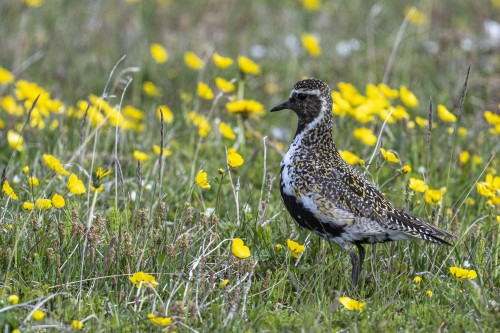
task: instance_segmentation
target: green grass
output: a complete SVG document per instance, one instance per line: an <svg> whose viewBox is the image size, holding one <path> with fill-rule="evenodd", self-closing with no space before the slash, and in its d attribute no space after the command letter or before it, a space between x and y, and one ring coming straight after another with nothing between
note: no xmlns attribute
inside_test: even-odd
<svg viewBox="0 0 500 333"><path fill-rule="evenodd" d="M325 1L320 12L306 12L298 1L210 1L203 5L196 1L143 1L133 5L118 0L99 2L72 2L53 0L31 9L14 0L0 3L0 66L15 73L15 82L0 86L0 97L14 96L18 80L35 82L65 105L64 112L47 116L45 130L32 127L31 104L20 101L23 115L13 116L0 103L0 168L19 198L17 202L0 193L0 330L10 332L19 327L21 332L70 330L73 319L83 321L85 332L155 332L164 329L151 323L147 313L170 316L172 323L166 331L243 332L422 331L491 332L497 329L499 308L499 209L478 193L475 183L498 171L499 136L482 115L488 109L498 114L498 48L484 46L488 38L482 22L493 19L500 9L489 2L421 2L418 7L428 18L423 25L403 24L405 7L400 1L388 1L372 6L363 1ZM420 106L407 109L411 118L386 125L380 145L397 153L402 165L385 162L378 153L369 167L359 166L397 206L459 236L450 247L415 241L368 246L360 287L351 295L349 254L298 227L285 210L279 195L279 163L292 138L297 120L288 111L247 119L228 114L225 105L232 93L208 102L196 96L197 81L205 81L215 91L214 77L218 76L244 83L243 97L260 101L266 110L284 101L294 83L304 76L323 79L335 91L339 82L351 82L364 95L366 85L381 83L386 73L387 84L396 89L405 84L420 99ZM104 97L110 105L131 105L143 111L143 132L92 126L90 117L70 117L70 109L93 94ZM339 149L352 151L368 162L375 148L362 143L353 136L353 130L364 125L378 135L384 121L376 117L365 125L348 116L335 118L335 138ZM249 56L261 66L261 74L241 76L236 64L225 70L215 67L210 57L214 51L234 59L239 55ZM84 195L71 195L66 187L68 176L59 176L45 165L42 154L53 154L88 187ZM422 194L407 189L409 177L422 178L432 189L447 187L441 204L427 204ZM23 202L52 197L54 193L62 194L67 203L63 209L23 211ZM320 35L322 54L317 58L309 56L300 45L300 35L306 31ZM139 270L153 275L159 283L156 288L136 288L128 278ZM94 198L90 176L101 166L114 172L103 180L105 190ZM231 238L242 238L251 250L251 258L241 260L231 254ZM187 116L193 110L206 117L212 130L203 138ZM164 64L155 64L148 51L152 42L164 44L170 59ZM187 68L182 56L191 49L207 62L201 72ZM241 167L227 170L226 149L235 146L246 161ZM335 50L340 40L358 39L360 49L343 58ZM338 297L347 295L367 304L362 311L349 311L339 304ZM476 280L458 280L448 272L452 265L477 271ZM427 119L432 97L434 129L407 126L417 116ZM23 134L25 150L18 152L7 143L8 129ZM459 118L456 123L446 124L437 117L436 105L443 104ZM161 104L169 105L175 120L160 126L155 110ZM297 261L285 246L289 238L306 245L306 250ZM224 139L218 132L218 120L228 123L237 133L237 140ZM147 96L141 89L144 81L152 81L164 91L161 97ZM193 179L201 166L207 172L211 190L201 189ZM173 152L160 162L150 147L161 142ZM41 185L31 188L22 169L27 165ZM149 153L150 158L139 166L132 155L135 149ZM46 313L42 322L30 319L31 311L40 308ZM464 164L459 161L459 153L469 151L472 160ZM466 36L476 45L468 51L460 46ZM468 66L472 65L464 100L462 96ZM6 299L13 294L21 297L15 306ZM406 163L413 171L405 176L399 170ZM467 128L467 136L456 135L458 127ZM57 129L48 128L53 119L60 121ZM394 49L393 62L389 72L387 65ZM418 286L413 280L417 274L423 278ZM283 244L282 251L275 251L275 244Z"/></svg>

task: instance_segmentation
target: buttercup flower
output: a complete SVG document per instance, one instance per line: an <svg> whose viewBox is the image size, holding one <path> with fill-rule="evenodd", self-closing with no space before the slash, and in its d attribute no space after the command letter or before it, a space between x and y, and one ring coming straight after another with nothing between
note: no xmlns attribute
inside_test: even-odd
<svg viewBox="0 0 500 333"><path fill-rule="evenodd" d="M164 147L163 146L163 150L162 148L161 150L159 145L153 145L153 150L156 155L160 155L160 152L162 152L162 155L165 156L169 156L173 153L172 152L171 150Z"/></svg>
<svg viewBox="0 0 500 333"><path fill-rule="evenodd" d="M409 183L409 185L410 189L415 190L413 191L424 193L427 188L424 181L420 179L414 178L410 178Z"/></svg>
<svg viewBox="0 0 500 333"><path fill-rule="evenodd" d="M150 45L150 52L152 57L156 62L161 64L166 62L168 58L168 54L164 47L160 44L156 43L154 43Z"/></svg>
<svg viewBox="0 0 500 333"><path fill-rule="evenodd" d="M278 252L280 252L282 249L282 245L280 244L276 244L275 246L275 250Z"/></svg>
<svg viewBox="0 0 500 333"><path fill-rule="evenodd" d="M227 161L228 165L232 168L236 168L244 164L244 160L241 155L237 153L235 149L230 148L229 150L228 148L228 156Z"/></svg>
<svg viewBox="0 0 500 333"><path fill-rule="evenodd" d="M10 129L7 133L7 141L10 147L20 152L24 150L24 140L22 136L16 132Z"/></svg>
<svg viewBox="0 0 500 333"><path fill-rule="evenodd" d="M374 146L377 142L377 138L370 129L363 127L355 129L353 133L355 138L359 140L365 144L370 146Z"/></svg>
<svg viewBox="0 0 500 333"><path fill-rule="evenodd" d="M353 153L349 151L345 150L339 152L342 158L348 163L352 165L361 164L359 165L364 165L364 162L360 157Z"/></svg>
<svg viewBox="0 0 500 333"><path fill-rule="evenodd" d="M51 208L52 208L52 203L50 199L46 199L38 198L40 199L36 199L36 208L42 210L47 210Z"/></svg>
<svg viewBox="0 0 500 333"><path fill-rule="evenodd" d="M232 65L233 64L233 60L231 58L222 56L220 54L216 53L214 53L213 56L213 60L215 64L218 68L224 69Z"/></svg>
<svg viewBox="0 0 500 333"><path fill-rule="evenodd" d="M404 85L400 87L400 98L401 100L406 106L411 107L417 107L419 104L417 97Z"/></svg>
<svg viewBox="0 0 500 333"><path fill-rule="evenodd" d="M305 247L302 245L292 240L288 239L287 241L287 245L291 253L294 258L298 258L300 253L302 253L305 251Z"/></svg>
<svg viewBox="0 0 500 333"><path fill-rule="evenodd" d="M236 239L233 239L231 248L233 255L234 255L238 258L243 259L250 257L250 250L247 245L246 247L243 240L239 238L234 238Z"/></svg>
<svg viewBox="0 0 500 333"><path fill-rule="evenodd" d="M170 317L166 317L156 316L152 313L149 313L147 316L153 324L155 324L161 326L167 326L171 324L171 319Z"/></svg>
<svg viewBox="0 0 500 333"><path fill-rule="evenodd" d="M18 304L19 300L19 296L15 294L11 294L13 295L10 295L7 299L8 302L13 305Z"/></svg>
<svg viewBox="0 0 500 333"><path fill-rule="evenodd" d="M2 189L3 193L12 199L17 201L18 199L18 197L12 188L7 180L5 180L2 186Z"/></svg>
<svg viewBox="0 0 500 333"><path fill-rule="evenodd" d="M165 105L161 105L157 107L156 112L158 119L161 120L161 113L162 111L163 113L163 119L164 123L170 123L173 121L174 117L173 113L169 107ZM161 112L160 111L161 108Z"/></svg>
<svg viewBox="0 0 500 333"><path fill-rule="evenodd" d="M35 205L33 204L35 203L30 202L24 202L23 205L23 209L27 210L28 211L34 210L33 209Z"/></svg>
<svg viewBox="0 0 500 333"><path fill-rule="evenodd" d="M427 15L413 6L408 6L405 10L405 16L407 17L408 21L414 25L423 25L427 20Z"/></svg>
<svg viewBox="0 0 500 333"><path fill-rule="evenodd" d="M45 315L44 311L43 311L39 309L38 309L33 313L32 317L35 321L39 321L44 320L42 319L46 316Z"/></svg>
<svg viewBox="0 0 500 333"><path fill-rule="evenodd" d="M35 8L39 7L43 4L44 0L23 0L23 3L29 7Z"/></svg>
<svg viewBox="0 0 500 333"><path fill-rule="evenodd" d="M34 177L35 176L30 176L28 179L28 183L31 187L35 187L39 186L39 182L38 178Z"/></svg>
<svg viewBox="0 0 500 333"><path fill-rule="evenodd" d="M458 279L467 279L471 280L477 278L477 274L475 270L470 270L464 269L454 266L449 268L450 274L451 274Z"/></svg>
<svg viewBox="0 0 500 333"><path fill-rule="evenodd" d="M433 292L431 290L427 290L426 293L428 297L432 297L433 296Z"/></svg>
<svg viewBox="0 0 500 333"><path fill-rule="evenodd" d="M52 170L62 175L68 175L69 173L68 171L64 169L61 163L57 158L52 155L47 154L43 154L43 159L47 166Z"/></svg>
<svg viewBox="0 0 500 333"><path fill-rule="evenodd" d="M411 172L412 168L411 170L411 166L407 165L404 165L401 170L403 174L404 172L405 174Z"/></svg>
<svg viewBox="0 0 500 333"><path fill-rule="evenodd" d="M150 287L155 288L158 284L154 276L148 274L141 271L140 272L134 273L129 279L137 288L141 288Z"/></svg>
<svg viewBox="0 0 500 333"><path fill-rule="evenodd" d="M431 189L427 188L425 192L424 198L426 203L431 204L436 204L440 202L441 202L443 194L447 193L446 192L446 188L436 189Z"/></svg>
<svg viewBox="0 0 500 333"><path fill-rule="evenodd" d="M456 122L457 118L454 114L449 111L444 105L440 104L439 104L437 108L438 117L443 121L445 122L449 122L451 123Z"/></svg>
<svg viewBox="0 0 500 333"><path fill-rule="evenodd" d="M394 163L398 163L399 161L399 160L395 155L395 154L391 152L387 152L384 148L380 148L380 151L384 159L388 161L389 162Z"/></svg>
<svg viewBox="0 0 500 333"><path fill-rule="evenodd" d="M209 184L207 179L208 179L207 173L202 169L200 169L196 177L196 182L201 188L206 189L210 189L210 184Z"/></svg>
<svg viewBox="0 0 500 333"><path fill-rule="evenodd" d="M470 159L470 155L468 151L462 151L459 155L459 159L460 163L465 164L467 164L468 163Z"/></svg>
<svg viewBox="0 0 500 333"><path fill-rule="evenodd" d="M202 82L198 82L197 92L200 97L204 99L210 100L214 98L214 96L213 92L209 86L206 83Z"/></svg>
<svg viewBox="0 0 500 333"><path fill-rule="evenodd" d="M263 105L257 101L253 100L241 100L237 101L234 101L226 103L226 107L229 113L237 114L241 114L246 117L247 116L255 114L256 115L264 115L265 113Z"/></svg>
<svg viewBox="0 0 500 333"><path fill-rule="evenodd" d="M192 69L196 70L200 70L204 65L203 61L193 52L191 51L189 51L184 54L184 61L187 66Z"/></svg>
<svg viewBox="0 0 500 333"><path fill-rule="evenodd" d="M65 202L64 198L60 195L56 193L57 194L54 194L51 201L53 206L58 209L62 208L65 206Z"/></svg>
<svg viewBox="0 0 500 333"><path fill-rule="evenodd" d="M8 84L13 82L14 80L14 76L11 72L6 69L2 67L0 67L0 84Z"/></svg>
<svg viewBox="0 0 500 333"><path fill-rule="evenodd" d="M302 0L302 3L303 7L305 10L313 12L314 11L318 11L320 7L320 0Z"/></svg>
<svg viewBox="0 0 500 333"><path fill-rule="evenodd" d="M307 52L313 57L317 57L321 55L321 49L318 38L315 35L307 33L303 33L305 34L302 34L301 39L302 45Z"/></svg>
<svg viewBox="0 0 500 333"><path fill-rule="evenodd" d="M423 279L419 276L415 276L414 281L415 284L419 284L422 280Z"/></svg>
<svg viewBox="0 0 500 333"><path fill-rule="evenodd" d="M339 301L346 309L351 310L356 310L361 311L366 305L366 303L364 302L359 302L346 296L343 296L339 298Z"/></svg>
<svg viewBox="0 0 500 333"><path fill-rule="evenodd" d="M224 137L232 140L236 138L236 136L233 131L231 127L227 124L223 122L220 122L219 125L219 130L222 135Z"/></svg>
<svg viewBox="0 0 500 333"><path fill-rule="evenodd" d="M158 97L162 95L162 90L156 86L153 82L149 81L145 81L143 84L143 90L146 95L151 96Z"/></svg>
<svg viewBox="0 0 500 333"><path fill-rule="evenodd" d="M238 59L238 63L240 71L245 74L251 74L255 75L259 74L261 70L259 65L258 65L250 59L244 56L239 56Z"/></svg>
<svg viewBox="0 0 500 333"><path fill-rule="evenodd" d="M142 162L147 161L149 158L149 156L145 153L141 151L137 150L134 150L133 155L136 160Z"/></svg>
<svg viewBox="0 0 500 333"><path fill-rule="evenodd" d="M231 92L235 90L235 86L234 83L231 82L224 79L220 77L216 77L215 82L217 86L222 92L227 93Z"/></svg>
<svg viewBox="0 0 500 333"><path fill-rule="evenodd" d="M223 287L224 287L228 284L229 280L227 279L223 279L225 280L221 281L220 286Z"/></svg>
<svg viewBox="0 0 500 333"><path fill-rule="evenodd" d="M72 173L69 178L67 186L70 192L76 195L82 194L86 192L86 189L82 181L73 173Z"/></svg>
<svg viewBox="0 0 500 333"><path fill-rule="evenodd" d="M84 323L78 320L73 320L72 323L72 328L75 330L82 330L84 326Z"/></svg>

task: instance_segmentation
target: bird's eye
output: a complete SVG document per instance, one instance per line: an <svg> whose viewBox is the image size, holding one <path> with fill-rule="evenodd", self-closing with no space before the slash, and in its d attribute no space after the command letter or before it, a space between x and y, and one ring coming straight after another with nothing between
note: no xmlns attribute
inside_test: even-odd
<svg viewBox="0 0 500 333"><path fill-rule="evenodd" d="M298 95L297 93L297 98L300 100L305 100L307 98L307 94L299 93Z"/></svg>

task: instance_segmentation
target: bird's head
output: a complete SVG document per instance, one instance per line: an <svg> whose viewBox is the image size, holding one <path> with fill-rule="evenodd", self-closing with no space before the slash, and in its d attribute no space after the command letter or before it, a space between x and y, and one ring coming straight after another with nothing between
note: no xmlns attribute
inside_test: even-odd
<svg viewBox="0 0 500 333"><path fill-rule="evenodd" d="M287 109L294 111L297 114L299 121L305 124L311 122L323 113L327 113L331 114L332 106L332 102L331 91L327 84L320 80L312 79L306 79L296 83L292 90L288 100L270 110L272 112Z"/></svg>

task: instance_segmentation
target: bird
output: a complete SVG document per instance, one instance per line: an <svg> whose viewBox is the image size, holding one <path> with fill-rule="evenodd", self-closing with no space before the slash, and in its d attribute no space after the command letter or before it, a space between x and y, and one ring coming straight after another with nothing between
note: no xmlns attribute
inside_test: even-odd
<svg viewBox="0 0 500 333"><path fill-rule="evenodd" d="M382 243L391 241L421 239L434 243L451 245L443 239L457 237L397 208L383 194L378 188L359 171L344 161L336 147L333 130L332 98L329 86L323 81L311 78L299 81L294 86L287 101L272 108L270 113L286 109L294 111L298 118L297 128L292 142L280 164L280 191L284 205L298 225L309 230L330 242L334 242L349 253L352 266L352 291L356 289L365 256L364 244Z"/></svg>

